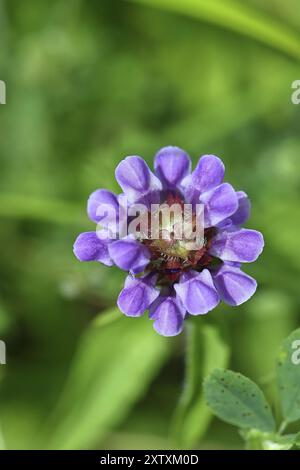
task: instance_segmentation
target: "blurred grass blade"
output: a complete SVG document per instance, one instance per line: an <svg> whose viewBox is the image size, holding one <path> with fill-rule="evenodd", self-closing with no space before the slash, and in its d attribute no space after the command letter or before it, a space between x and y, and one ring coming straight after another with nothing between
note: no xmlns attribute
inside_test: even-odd
<svg viewBox="0 0 300 470"><path fill-rule="evenodd" d="M218 417L229 423L237 426L243 429L256 429L265 432L273 432L275 428L275 424L270 407L265 398L263 393L256 384L246 377L238 373L228 370L215 369L205 381L204 386L205 397L209 406Z"/></svg>
<svg viewBox="0 0 300 470"><path fill-rule="evenodd" d="M137 0L134 1L156 7L180 13L207 21L207 22L221 26L238 33L255 39L260 42L294 58L300 59L300 38L299 34L289 27L253 8L241 2L230 0Z"/></svg>
<svg viewBox="0 0 300 470"><path fill-rule="evenodd" d="M26 218L54 223L70 225L80 225L84 219L84 212L80 211L80 207L78 208L73 204L57 200L47 200L26 195L6 194L0 193L0 217L19 218Z"/></svg>
<svg viewBox="0 0 300 470"><path fill-rule="evenodd" d="M299 360L300 356L299 352L300 346L300 328L292 333L283 343L280 349L277 362L277 372L279 393L281 400L283 416L286 424L300 419L300 367Z"/></svg>
<svg viewBox="0 0 300 470"><path fill-rule="evenodd" d="M1 424L0 425L0 450L5 450L6 446L5 448L5 443L3 434Z"/></svg>
<svg viewBox="0 0 300 470"><path fill-rule="evenodd" d="M188 328L186 362L186 371L185 388L180 402L176 411L172 431L175 442L182 448L191 447L200 439L206 430L211 418L211 412L205 402L203 394L203 380L215 367L227 367L229 358L229 349L221 337L220 332L217 328L209 325L204 325L200 322L194 322L192 320L186 323Z"/></svg>
<svg viewBox="0 0 300 470"><path fill-rule="evenodd" d="M124 419L132 406L144 393L158 371L165 361L170 349L170 341L156 334L152 328L151 322L145 317L132 319L126 318L116 310L100 316L98 321L90 327L81 340L65 390L57 407L54 419L54 431L49 444L50 448L76 449L89 448L98 443L119 423Z"/></svg>

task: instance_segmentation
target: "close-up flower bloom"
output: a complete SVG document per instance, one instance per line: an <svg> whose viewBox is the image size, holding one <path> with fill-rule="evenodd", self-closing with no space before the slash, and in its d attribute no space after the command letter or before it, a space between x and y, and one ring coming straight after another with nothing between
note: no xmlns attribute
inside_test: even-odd
<svg viewBox="0 0 300 470"><path fill-rule="evenodd" d="M154 174L140 156L130 156L121 161L115 171L116 179L122 190L119 196L103 188L92 193L88 201L87 209L90 219L98 224L97 231L80 234L74 244L74 252L79 261L97 261L108 266L115 265L128 273L117 302L119 308L126 316L139 317L148 309L155 331L164 336L173 336L182 332L184 321L188 316L205 314L213 309L222 301L232 306L237 306L248 300L256 292L257 282L241 270L241 264L254 262L263 250L264 242L262 234L254 230L242 228L250 213L250 203L247 195L242 191L237 191L229 184L223 182L225 170L222 160L215 155L205 155L200 158L195 169L191 171L191 160L188 154L178 147L169 146L159 150L154 159ZM189 205L192 209L192 221L197 222L196 205L204 206L203 220L204 230L203 244L195 249L184 236L180 239L174 236L176 230L174 217L170 227L160 226L159 237L153 238L142 231L135 235L131 232L123 234L120 225L117 231L112 217L103 215L99 208L110 207L115 214L120 214L125 205L122 198L126 198L126 210L138 204L144 205L149 215L152 205ZM129 214L124 222L127 228L133 218ZM161 235L167 231L168 237Z"/></svg>

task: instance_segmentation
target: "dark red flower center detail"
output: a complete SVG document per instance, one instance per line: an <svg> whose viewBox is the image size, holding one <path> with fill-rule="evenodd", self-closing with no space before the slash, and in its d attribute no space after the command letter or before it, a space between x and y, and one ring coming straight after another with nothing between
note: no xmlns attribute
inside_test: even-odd
<svg viewBox="0 0 300 470"><path fill-rule="evenodd" d="M140 240L146 246L147 246L151 253L151 258L147 270L158 274L158 282L162 284L168 284L176 282L179 279L182 272L191 269L200 271L207 267L212 263L214 259L208 252L211 245L212 239L216 232L214 227L204 229L204 239L201 248L194 250L188 248L190 240L178 239L174 237L174 233L171 226L168 239L164 239L162 235L162 230L160 230L158 238L154 239L149 238ZM165 202L169 207L175 204L179 204L183 210L184 203L178 193L174 194L170 192L167 195ZM151 217L149 212L148 222L149 220L149 235L151 232ZM192 219L195 224L196 215L194 213Z"/></svg>

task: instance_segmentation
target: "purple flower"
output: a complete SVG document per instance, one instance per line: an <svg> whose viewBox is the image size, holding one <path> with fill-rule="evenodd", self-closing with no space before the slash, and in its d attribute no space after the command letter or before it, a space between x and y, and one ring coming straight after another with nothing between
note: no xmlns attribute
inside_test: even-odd
<svg viewBox="0 0 300 470"><path fill-rule="evenodd" d="M161 335L172 336L179 334L183 329L184 319L191 315L200 315L208 313L222 301L235 307L248 300L255 292L257 285L255 280L240 269L241 264L255 261L262 252L264 244L262 233L241 227L250 215L250 202L244 191L235 191L231 185L223 182L225 169L222 161L214 155L205 155L200 158L195 170L191 172L191 160L187 153L177 147L168 146L162 149L156 154L154 162L155 175L149 168L143 159L137 156L130 156L121 161L116 169L116 178L123 192L118 196L102 188L93 192L88 201L88 214L91 220L98 224L96 231L80 234L74 245L74 252L79 261L97 261L109 266L115 265L129 273L118 299L118 307L125 315L134 317L141 316L147 309L155 330ZM181 208L189 207L191 228L202 224L203 236L200 244L193 245L184 231L178 238L179 221L186 223L186 215L172 213L167 222L160 216L155 219L153 207ZM153 232L154 220L158 221L158 229ZM198 206L203 208L202 214L198 210Z"/></svg>

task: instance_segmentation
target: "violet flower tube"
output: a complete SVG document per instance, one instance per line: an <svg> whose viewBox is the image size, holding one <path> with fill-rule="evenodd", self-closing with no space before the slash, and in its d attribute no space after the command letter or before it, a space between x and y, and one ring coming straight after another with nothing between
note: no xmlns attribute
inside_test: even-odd
<svg viewBox="0 0 300 470"><path fill-rule="evenodd" d="M122 190L120 196L104 189L94 191L88 201L88 214L91 220L98 224L98 230L80 234L74 244L74 255L81 261L96 261L109 266L115 265L128 273L117 302L120 310L129 317L139 317L148 309L155 331L164 336L175 336L182 331L185 318L191 315L203 315L212 310L222 301L232 306L237 306L248 300L256 292L257 282L241 270L242 263L254 262L263 250L264 242L262 234L254 230L242 228L250 214L250 202L244 191L235 191L231 185L223 182L225 168L221 159L213 155L203 155L192 172L190 156L179 147L168 146L160 150L154 158L154 174L140 156L130 156L121 161L115 170L116 179ZM151 225L150 209L153 205L162 204L170 206L174 203L182 207L187 204L192 208L192 221L197 222L197 212L193 209L198 205L203 205L203 243L195 249L185 238L179 239L174 237L175 226L167 227L168 237L159 236L166 228L160 225L158 235L154 238L149 236ZM126 198L127 215L135 204L144 205L149 226L146 233L141 230L136 234L121 231L122 224L116 219L99 215L99 208L108 207L118 215L125 208L121 198ZM128 214L122 227L127 229L133 217Z"/></svg>

